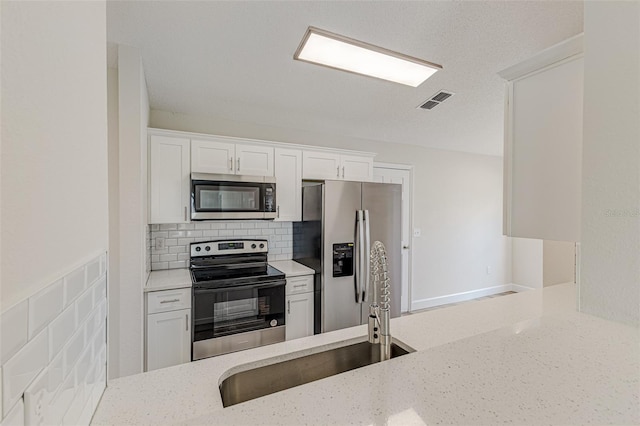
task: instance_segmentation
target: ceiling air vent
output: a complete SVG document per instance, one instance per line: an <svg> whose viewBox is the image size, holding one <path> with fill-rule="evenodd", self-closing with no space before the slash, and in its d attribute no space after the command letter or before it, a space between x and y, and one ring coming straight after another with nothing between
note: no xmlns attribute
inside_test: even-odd
<svg viewBox="0 0 640 426"><path fill-rule="evenodd" d="M455 94L451 92L440 91L418 107L424 109L430 110L444 101Z"/></svg>
<svg viewBox="0 0 640 426"><path fill-rule="evenodd" d="M439 104L438 102L433 101L429 100L420 106L420 108L429 110L433 108Z"/></svg>

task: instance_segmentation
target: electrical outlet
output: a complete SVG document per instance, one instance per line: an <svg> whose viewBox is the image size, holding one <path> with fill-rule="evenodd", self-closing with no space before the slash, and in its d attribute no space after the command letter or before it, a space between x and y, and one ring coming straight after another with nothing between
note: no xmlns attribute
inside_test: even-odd
<svg viewBox="0 0 640 426"><path fill-rule="evenodd" d="M165 242L165 238L163 238L159 237L155 239L155 249L158 250L164 249L166 247Z"/></svg>
<svg viewBox="0 0 640 426"><path fill-rule="evenodd" d="M414 228L413 233L413 237L421 237L421 229L419 228Z"/></svg>

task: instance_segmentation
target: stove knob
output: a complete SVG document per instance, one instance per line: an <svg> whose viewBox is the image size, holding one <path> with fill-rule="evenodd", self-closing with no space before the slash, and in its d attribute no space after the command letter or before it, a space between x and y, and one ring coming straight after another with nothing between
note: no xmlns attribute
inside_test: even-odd
<svg viewBox="0 0 640 426"><path fill-rule="evenodd" d="M211 249L211 247L210 246L206 246L205 249L206 251L210 251Z"/></svg>
<svg viewBox="0 0 640 426"><path fill-rule="evenodd" d="M197 252L200 252L201 250L201 246L200 248L199 246L195 248L196 253Z"/></svg>
<svg viewBox="0 0 640 426"><path fill-rule="evenodd" d="M251 247L253 249L257 248L256 247L256 244L252 244Z"/></svg>
<svg viewBox="0 0 640 426"><path fill-rule="evenodd" d="M262 249L263 247L264 249L264 245L262 242L259 247Z"/></svg>

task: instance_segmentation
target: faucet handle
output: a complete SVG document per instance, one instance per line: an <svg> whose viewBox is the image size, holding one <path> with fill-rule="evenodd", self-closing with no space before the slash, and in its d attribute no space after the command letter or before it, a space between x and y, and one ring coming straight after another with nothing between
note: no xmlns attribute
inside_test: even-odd
<svg viewBox="0 0 640 426"><path fill-rule="evenodd" d="M380 343L380 326L379 307L375 304L371 304L369 308L368 327L368 339L369 343L376 344Z"/></svg>

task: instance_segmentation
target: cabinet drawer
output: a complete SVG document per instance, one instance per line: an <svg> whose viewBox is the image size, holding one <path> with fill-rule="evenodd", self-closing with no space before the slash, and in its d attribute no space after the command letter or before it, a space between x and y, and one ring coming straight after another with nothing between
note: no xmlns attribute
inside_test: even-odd
<svg viewBox="0 0 640 426"><path fill-rule="evenodd" d="M294 294L310 292L314 290L314 275L304 275L306 276L301 276L289 278L286 279L286 295Z"/></svg>
<svg viewBox="0 0 640 426"><path fill-rule="evenodd" d="M183 289L157 291L147 293L147 314L172 311L182 309L187 309L191 307L191 288L181 288Z"/></svg>

